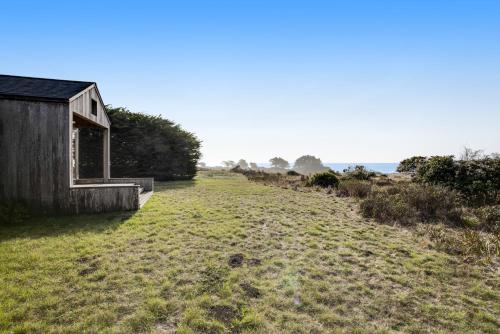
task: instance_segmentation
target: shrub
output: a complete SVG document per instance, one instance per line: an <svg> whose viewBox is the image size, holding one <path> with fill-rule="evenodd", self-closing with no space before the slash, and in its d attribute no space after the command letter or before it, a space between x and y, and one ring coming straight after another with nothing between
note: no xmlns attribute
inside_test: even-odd
<svg viewBox="0 0 500 334"><path fill-rule="evenodd" d="M417 170L417 175L419 180L426 183L432 184L436 184L453 187L455 181L456 165L453 156L434 156L429 158L427 162L421 165Z"/></svg>
<svg viewBox="0 0 500 334"><path fill-rule="evenodd" d="M463 198L468 205L477 206L481 205L498 203L500 199L500 159L490 158L488 157L475 160L466 160L454 161L452 156L436 156L430 158L426 163L421 165L417 171L417 181L428 184L439 185L445 186L460 192Z"/></svg>
<svg viewBox="0 0 500 334"><path fill-rule="evenodd" d="M498 203L500 195L500 159L485 158L478 160L464 160L456 162L456 168L454 188L463 194L464 197L470 205L481 205Z"/></svg>
<svg viewBox="0 0 500 334"><path fill-rule="evenodd" d="M293 170L288 170L286 174L289 176L300 176L301 174Z"/></svg>
<svg viewBox="0 0 500 334"><path fill-rule="evenodd" d="M486 258L490 263L493 258L498 258L500 255L500 235L498 234L495 235L485 234L475 231L467 230L460 235L460 239L459 243L461 246L465 255L471 255L478 256Z"/></svg>
<svg viewBox="0 0 500 334"><path fill-rule="evenodd" d="M345 178L360 180L368 180L372 177L376 176L376 172L368 171L364 166L360 165L353 166L355 167L350 166L346 169L343 170Z"/></svg>
<svg viewBox="0 0 500 334"><path fill-rule="evenodd" d="M402 160L399 164L397 168L397 172L404 173L404 172L411 173L415 173L419 167L423 165L426 162L427 158L425 157L419 156L416 156Z"/></svg>
<svg viewBox="0 0 500 334"><path fill-rule="evenodd" d="M242 173L242 175L245 171L246 170L242 168L238 165L237 165L229 170L232 172L237 173Z"/></svg>
<svg viewBox="0 0 500 334"><path fill-rule="evenodd" d="M490 263L500 256L500 234L493 234L480 232L472 230L453 230L442 225L425 226L424 232L435 244L437 248L451 254L463 255L467 260L480 259L486 263Z"/></svg>
<svg viewBox="0 0 500 334"><path fill-rule="evenodd" d="M461 222L459 209L460 205L460 201L457 193L442 187L436 186L411 184L401 188L401 192L408 204L417 211L419 220L426 222L438 219L450 222Z"/></svg>
<svg viewBox="0 0 500 334"><path fill-rule="evenodd" d="M454 224L461 223L461 213L459 209L459 200L457 194L442 187L424 185L408 184L410 185L390 187L384 190L372 193L370 197L359 204L363 217L370 217L382 222L398 222L405 225L420 222L435 222L440 221L450 224Z"/></svg>
<svg viewBox="0 0 500 334"><path fill-rule="evenodd" d="M421 183L444 186L459 191L465 203L470 206L476 206L500 204L500 160L497 155L486 156L477 151L468 150L463 159L455 161L453 156L434 156L430 158L420 157L413 157L402 161L398 167L398 171L416 171L416 181Z"/></svg>
<svg viewBox="0 0 500 334"><path fill-rule="evenodd" d="M398 222L402 224L408 224L411 222L411 218L415 215L414 210L403 200L399 194L388 196L383 196L381 192L376 195L366 199L360 203L360 208L361 214L365 217L374 219L380 222Z"/></svg>
<svg viewBox="0 0 500 334"><path fill-rule="evenodd" d="M234 172L240 173L246 176L248 180L255 182L259 182L263 183L267 185L280 186L280 187L298 189L298 187L305 186L307 178L304 176L299 174L301 178L293 177L288 177L288 175L283 175L279 173L268 173L263 171L247 170L237 169L233 169Z"/></svg>
<svg viewBox="0 0 500 334"><path fill-rule="evenodd" d="M350 197L365 198L370 194L372 186L369 182L356 180L344 180L340 182L340 183L336 192L337 196L344 197Z"/></svg>
<svg viewBox="0 0 500 334"><path fill-rule="evenodd" d="M476 209L475 212L476 216L479 218L480 222L479 228L483 229L483 230L491 232L500 233L500 205L495 205L493 206L487 206Z"/></svg>
<svg viewBox="0 0 500 334"><path fill-rule="evenodd" d="M328 172L317 173L310 177L308 184L310 186L318 186L324 188L330 187L334 188L338 188L339 180L336 175L332 171L328 171Z"/></svg>
<svg viewBox="0 0 500 334"><path fill-rule="evenodd" d="M374 181L376 186L383 187L388 186L393 184L393 181L389 178L386 176L384 175Z"/></svg>

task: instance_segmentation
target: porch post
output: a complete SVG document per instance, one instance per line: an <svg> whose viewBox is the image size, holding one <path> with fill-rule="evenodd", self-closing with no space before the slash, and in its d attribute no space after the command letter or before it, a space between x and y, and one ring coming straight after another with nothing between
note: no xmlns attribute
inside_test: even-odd
<svg viewBox="0 0 500 334"><path fill-rule="evenodd" d="M74 177L75 179L79 179L79 130L80 129L76 128L74 133L75 137L74 146L75 144L74 151L74 163L75 161Z"/></svg>
<svg viewBox="0 0 500 334"><path fill-rule="evenodd" d="M106 180L110 178L110 130L109 128L104 130L103 137L103 178Z"/></svg>

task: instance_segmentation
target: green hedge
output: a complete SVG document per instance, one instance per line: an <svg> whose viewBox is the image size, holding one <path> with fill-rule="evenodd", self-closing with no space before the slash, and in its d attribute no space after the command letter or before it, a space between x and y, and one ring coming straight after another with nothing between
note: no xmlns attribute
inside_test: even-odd
<svg viewBox="0 0 500 334"><path fill-rule="evenodd" d="M473 160L455 160L453 156L434 156L429 158L415 157L408 159L402 161L398 170L414 170L416 175L415 180L420 183L444 186L459 192L465 202L469 205L476 206L499 203L500 199L500 159L495 157L485 157Z"/></svg>
<svg viewBox="0 0 500 334"><path fill-rule="evenodd" d="M196 174L196 165L201 155L200 150L201 143L194 134L184 130L179 125L159 116L153 116L140 113L134 113L124 108L108 108L107 112L111 122L111 177L153 177L158 180L192 179ZM99 134L89 130L85 130L85 136L80 136L80 177L96 177L100 175L102 168L100 157L102 153Z"/></svg>

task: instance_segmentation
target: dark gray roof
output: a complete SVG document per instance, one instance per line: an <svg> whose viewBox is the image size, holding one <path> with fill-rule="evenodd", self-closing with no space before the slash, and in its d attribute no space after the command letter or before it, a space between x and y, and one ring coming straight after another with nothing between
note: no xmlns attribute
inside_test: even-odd
<svg viewBox="0 0 500 334"><path fill-rule="evenodd" d="M3 75L0 74L0 98L26 99L29 100L52 101L59 101L64 102L70 100L68 99L95 83L91 82L73 81L65 80L51 79Z"/></svg>

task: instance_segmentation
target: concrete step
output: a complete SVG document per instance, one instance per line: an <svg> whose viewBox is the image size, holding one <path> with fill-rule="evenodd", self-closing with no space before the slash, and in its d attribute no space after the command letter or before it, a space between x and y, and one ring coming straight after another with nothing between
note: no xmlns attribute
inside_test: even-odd
<svg viewBox="0 0 500 334"><path fill-rule="evenodd" d="M139 206L142 207L149 199L152 196L153 192L151 191L147 191L149 192L143 192L139 194Z"/></svg>

